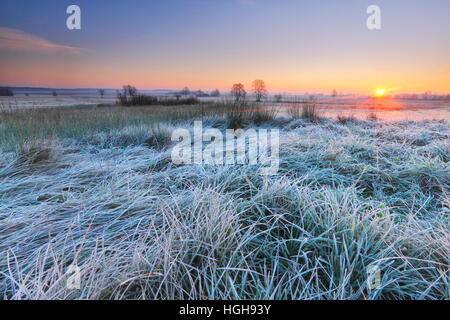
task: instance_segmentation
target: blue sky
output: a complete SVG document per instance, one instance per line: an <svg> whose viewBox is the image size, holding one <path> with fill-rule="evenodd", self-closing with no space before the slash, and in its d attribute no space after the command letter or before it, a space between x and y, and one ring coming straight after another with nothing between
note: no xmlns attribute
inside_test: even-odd
<svg viewBox="0 0 450 320"><path fill-rule="evenodd" d="M255 78L263 78L273 91L325 91L335 88L341 91L369 91L378 86L397 87L405 91L433 90L439 92L450 91L450 1L442 0L427 1L421 0L341 0L306 1L300 0L220 0L110 1L102 0L80 1L50 1L0 0L0 26L4 32L17 35L20 30L20 42L32 38L32 45L40 45L38 39L58 46L80 48L76 55L63 51L43 52L27 46L27 50L0 46L0 66L5 72L0 77L0 82L12 85L43 85L73 87L116 87L128 82L144 88L178 88L185 85L195 88L229 88L234 81L248 84ZM66 28L66 7L71 4L78 4L82 11L82 31L71 31ZM366 27L366 8L372 4L380 5L382 12L382 31L369 31Z"/></svg>

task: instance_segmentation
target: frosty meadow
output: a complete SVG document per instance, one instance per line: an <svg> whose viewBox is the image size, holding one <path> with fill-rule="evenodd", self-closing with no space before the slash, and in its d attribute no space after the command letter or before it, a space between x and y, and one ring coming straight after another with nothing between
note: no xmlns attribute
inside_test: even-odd
<svg viewBox="0 0 450 320"><path fill-rule="evenodd" d="M252 166L261 165L260 171L261 175L275 175L279 167L279 129L257 129L250 128L246 130L240 129L227 129L225 135L225 140L221 130L214 128L206 129L203 133L203 125L201 121L194 121L193 137L188 129L180 128L175 130L172 135L172 142L177 142L172 151L172 162L177 165L201 164L212 165L241 165L248 164Z"/></svg>

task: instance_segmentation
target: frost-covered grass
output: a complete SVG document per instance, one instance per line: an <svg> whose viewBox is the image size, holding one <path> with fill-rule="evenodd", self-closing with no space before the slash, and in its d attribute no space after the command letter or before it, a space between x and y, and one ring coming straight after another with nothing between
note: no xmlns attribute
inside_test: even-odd
<svg viewBox="0 0 450 320"><path fill-rule="evenodd" d="M191 127L193 121L185 116L173 118L148 114L144 111L129 114L118 109L106 111L105 117L74 113L70 119L66 115L42 122L43 116L35 121L23 115L22 121L12 115L2 118L0 125L2 154L0 160L0 296L11 299L396 299L449 299L449 184L450 132L448 122L378 123L374 121L350 121L345 123L324 119L318 121L275 119L261 125L281 128L280 169L277 176L262 177L257 167L247 166L216 167L206 166L174 166L170 157L170 134L174 127ZM70 290L66 288L67 268L75 262L81 269L81 290ZM381 288L370 290L367 286L367 268L374 265L381 269ZM226 117L204 118L204 126L227 128Z"/></svg>

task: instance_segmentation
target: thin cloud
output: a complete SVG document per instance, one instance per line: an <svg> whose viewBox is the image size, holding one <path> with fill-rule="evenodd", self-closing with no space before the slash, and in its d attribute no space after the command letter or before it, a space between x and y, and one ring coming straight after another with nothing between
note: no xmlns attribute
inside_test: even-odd
<svg viewBox="0 0 450 320"><path fill-rule="evenodd" d="M82 53L84 49L74 47L56 44L49 41L41 37L26 33L20 30L16 29L0 27L0 51L19 52L26 52L46 54L55 54L78 55Z"/></svg>

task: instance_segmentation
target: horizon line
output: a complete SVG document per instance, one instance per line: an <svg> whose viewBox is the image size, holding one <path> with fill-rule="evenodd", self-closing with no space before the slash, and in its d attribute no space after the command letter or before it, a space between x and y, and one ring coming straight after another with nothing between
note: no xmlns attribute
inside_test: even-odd
<svg viewBox="0 0 450 320"><path fill-rule="evenodd" d="M45 86L19 85L6 85L0 84L0 88L23 89L27 88L32 89L66 90L97 90L101 89L113 91L121 90L122 87L115 88L97 87L57 87ZM281 94L296 95L294 94L303 95L331 95L323 91L314 91L301 90L297 91L268 91L267 94ZM434 92L431 90L423 92L401 92L390 94L390 96L401 95L422 95L427 93L427 92L431 95L450 95L450 91L446 92ZM150 88L137 88L138 91L162 91L177 92L182 90L182 88L178 89L160 88L148 89ZM337 90L339 96L348 95L371 95L371 92L356 92L344 91L340 92ZM187 86L191 92L202 91L206 93L211 91L218 90L221 92L229 92L231 89L221 89L217 88L213 89L191 89ZM249 91L246 93L250 94L254 91Z"/></svg>

